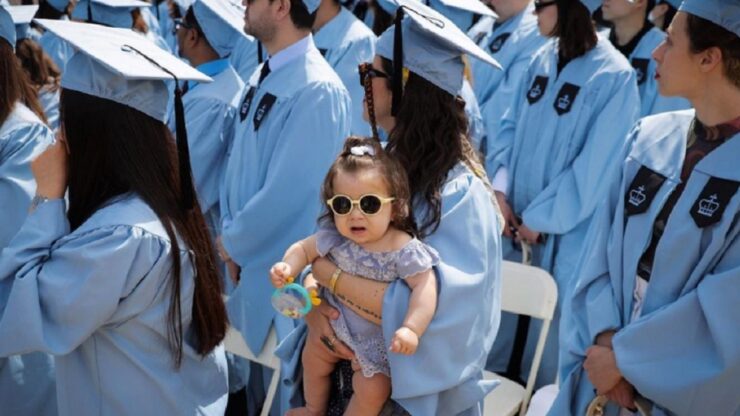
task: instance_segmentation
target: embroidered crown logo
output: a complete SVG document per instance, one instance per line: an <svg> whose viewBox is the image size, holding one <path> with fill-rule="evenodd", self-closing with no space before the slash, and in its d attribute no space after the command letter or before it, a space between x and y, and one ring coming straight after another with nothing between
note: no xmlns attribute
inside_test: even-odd
<svg viewBox="0 0 740 416"><path fill-rule="evenodd" d="M712 217L719 208L719 204L717 201L718 197L717 194L713 194L707 199L702 199L699 204L698 214L707 217Z"/></svg>
<svg viewBox="0 0 740 416"><path fill-rule="evenodd" d="M643 70L639 68L637 68L636 71L636 75L638 83L640 83L644 80L645 76L645 74Z"/></svg>
<svg viewBox="0 0 740 416"><path fill-rule="evenodd" d="M539 84L537 84L530 90L529 95L529 97L533 99L537 98L538 97L542 94L542 90Z"/></svg>
<svg viewBox="0 0 740 416"><path fill-rule="evenodd" d="M630 204L638 208L647 198L644 192L645 188L644 186L641 186L636 189L634 189L630 192L629 203Z"/></svg>
<svg viewBox="0 0 740 416"><path fill-rule="evenodd" d="M500 50L503 44L503 38L499 38L493 43L492 48L492 49Z"/></svg>
<svg viewBox="0 0 740 416"><path fill-rule="evenodd" d="M569 107L571 103L570 95L566 94L558 99L558 103L557 106L562 110L567 110Z"/></svg>

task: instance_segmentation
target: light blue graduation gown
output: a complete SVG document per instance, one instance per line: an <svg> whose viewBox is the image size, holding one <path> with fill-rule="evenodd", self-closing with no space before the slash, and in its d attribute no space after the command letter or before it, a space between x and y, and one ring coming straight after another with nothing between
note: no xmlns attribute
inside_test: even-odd
<svg viewBox="0 0 740 416"><path fill-rule="evenodd" d="M43 109L49 126L55 131L59 128L60 118L59 120L60 115L59 104L61 88L57 88L56 90L51 90L47 85L39 91L38 98Z"/></svg>
<svg viewBox="0 0 740 416"><path fill-rule="evenodd" d="M3 219L0 223L0 256L20 227L26 217L31 200L35 193L36 185L29 165L53 140L53 134L36 115L21 103L16 103L15 107L0 128L0 210L3 214ZM56 415L56 401L53 357L42 352L0 358L0 412L20 416Z"/></svg>
<svg viewBox="0 0 740 416"><path fill-rule="evenodd" d="M248 82L255 70L259 64L258 53L258 41L254 38L250 36L245 37L239 37L235 45L229 58L232 65L245 83Z"/></svg>
<svg viewBox="0 0 740 416"><path fill-rule="evenodd" d="M654 27L644 35L628 59L636 72L641 101L639 118L663 112L682 110L691 108L690 102L684 98L678 97L664 97L659 94L659 88L655 75L657 63L652 58L652 52L662 43L666 36L664 32Z"/></svg>
<svg viewBox="0 0 740 416"><path fill-rule="evenodd" d="M280 259L290 245L314 232L322 204L319 199L321 183L349 132L350 98L340 79L310 40L309 51L272 72L258 85L261 66L254 72L240 98L237 132L230 150L221 191L222 239L225 249L241 268L241 281L232 293L228 305L231 324L242 332L251 351L260 352L274 317L279 338L284 337L294 326L293 320L276 315L270 300L273 289L268 277L269 267Z"/></svg>
<svg viewBox="0 0 740 416"><path fill-rule="evenodd" d="M439 252L441 263L435 269L439 285L437 310L414 355L388 354L392 377L392 398L413 415L482 415L481 400L496 386L497 382L482 381L482 372L488 352L498 330L500 311L501 281L500 277L501 255L500 228L490 194L480 180L465 167L459 165L450 172L441 192L442 204L442 216L439 228L424 241ZM392 283L386 291L383 304L383 332L388 347L394 333L403 323L409 302L410 289L399 280ZM283 384L298 386L301 347L305 341L306 327L303 323L280 346L278 351L284 363L293 364L283 368ZM415 210L418 217L425 214L426 204Z"/></svg>
<svg viewBox="0 0 740 416"><path fill-rule="evenodd" d="M74 53L73 47L69 44L49 31L45 31L38 41L39 44L47 55L52 59L59 69L63 73L67 62Z"/></svg>
<svg viewBox="0 0 740 416"><path fill-rule="evenodd" d="M327 61L334 69L349 92L351 100L351 119L350 134L364 136L371 136L371 127L363 118L363 111L364 88L360 85L358 65L362 63L370 62L374 59L376 35L346 8L341 7L338 15L324 25L318 32L314 33L314 39L317 47Z"/></svg>
<svg viewBox="0 0 740 416"><path fill-rule="evenodd" d="M497 135L487 141L486 165L490 175L494 175L502 166L508 169L509 188L507 198L514 212L523 218L523 223L546 236L546 244L534 246L533 265L541 267L553 274L558 286L559 299L566 299L573 284L572 274L583 247L583 239L594 211L606 192L604 185L617 179L620 161L627 150L627 135L638 114L639 98L634 72L625 58L605 38L600 38L595 48L566 65L561 73L557 74L557 39L553 39L537 53L523 80L510 110L506 112ZM537 383L553 383L557 371L557 350L558 316L556 312ZM499 363L492 367L500 372L508 361L510 345L514 330L512 321L506 318L491 357ZM537 338L538 325L532 325L524 365L528 368ZM511 239L506 239L503 246L504 258L517 261L520 257Z"/></svg>
<svg viewBox="0 0 740 416"><path fill-rule="evenodd" d="M461 30L465 33L473 26L474 13L456 8L447 6L440 0L422 0L422 2L442 14L455 24Z"/></svg>
<svg viewBox="0 0 740 416"><path fill-rule="evenodd" d="M237 110L244 84L226 57L200 65L195 68L214 79L211 83L192 83L183 100L193 178L201 209L213 236L220 235L220 210L219 206L220 190L226 166L227 151L234 139L238 119ZM174 117L170 115L169 126L172 132L176 131Z"/></svg>
<svg viewBox="0 0 740 416"><path fill-rule="evenodd" d="M740 193L720 192L719 203L713 202L707 187L713 182L726 181L736 190L740 181L737 158L740 153L740 134L734 136L708 155L695 166L680 197L673 208L656 251L650 280L645 293L640 318L632 319L633 299L638 263L652 237L654 222L669 196L679 183L686 150L687 133L694 115L692 110L662 114L641 120L633 131L634 145L622 168L622 178L609 187L609 194L595 218L588 236L588 249L579 269L577 286L572 297L569 331L562 334L567 347L563 362L561 389L550 415L582 414L586 404L594 397L594 390L582 367L586 350L602 331L617 330L613 343L617 365L624 377L641 395L654 402L653 415L734 415L740 408L740 396L737 389L740 378L740 289ZM637 178L639 171L664 179L657 186L639 190L642 181ZM695 218L713 220L710 224L697 222ZM617 409L609 408L608 415L618 414Z"/></svg>
<svg viewBox="0 0 740 416"><path fill-rule="evenodd" d="M491 31L485 33L481 32L476 33L472 29L470 34L476 43L498 61L504 69L501 70L474 58L470 61L473 77L473 88L482 108L486 107L491 100L507 108L513 103L513 92L506 95L498 95L499 87L503 84L511 85L510 89L515 89L526 73L528 65L537 50L545 44L546 38L540 36L536 18L532 13L533 5L531 4L517 15L513 16L499 25L494 25ZM499 111L499 117L503 115L503 111Z"/></svg>
<svg viewBox="0 0 740 416"><path fill-rule="evenodd" d="M58 199L41 204L26 220L17 235L0 257L0 357L30 351L42 351L55 355L59 414L64 415L200 414L205 415L223 415L228 392L225 356L222 345L202 358L192 346L191 312L194 287L194 273L187 250L181 245L181 296L184 338L181 367L175 370L168 340L168 316L170 304L171 246L166 233L154 212L138 197L129 195L111 200L72 233L66 217L64 200Z"/></svg>

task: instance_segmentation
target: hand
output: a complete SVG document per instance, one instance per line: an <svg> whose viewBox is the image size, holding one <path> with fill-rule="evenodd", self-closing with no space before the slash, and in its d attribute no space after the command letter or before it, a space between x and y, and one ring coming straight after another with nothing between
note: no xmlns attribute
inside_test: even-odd
<svg viewBox="0 0 740 416"><path fill-rule="evenodd" d="M540 233L532 230L522 223L518 228L519 239L531 245L534 245L540 243Z"/></svg>
<svg viewBox="0 0 740 416"><path fill-rule="evenodd" d="M239 283L240 279L240 267L232 260L230 259L225 261L227 267L227 271L232 281L235 285Z"/></svg>
<svg viewBox="0 0 740 416"><path fill-rule="evenodd" d="M595 341L595 345L597 345L611 349L612 349L612 339L616 332L616 331L612 330L608 330L601 333L596 337Z"/></svg>
<svg viewBox="0 0 740 416"><path fill-rule="evenodd" d="M392 340L391 341L390 352L392 352L407 355L411 355L415 353L419 343L419 336L413 331L405 326L400 328L396 331Z"/></svg>
<svg viewBox="0 0 740 416"><path fill-rule="evenodd" d="M328 287L331 277L333 273L337 267L334 263L327 259L323 257L318 257L312 264L312 273L318 284L323 287Z"/></svg>
<svg viewBox="0 0 740 416"><path fill-rule="evenodd" d="M324 303L312 308L310 312L305 316L305 321L308 327L308 337L307 342L314 344L316 347L327 349L328 353L340 359L351 360L355 358L354 353L342 342L337 339L329 321L330 319L334 320L339 317L339 312L334 308Z"/></svg>
<svg viewBox="0 0 740 416"><path fill-rule="evenodd" d="M509 204L504 193L499 191L495 191L496 199L502 214L505 221L503 232L503 235L510 238L513 238L516 230L518 228L519 224Z"/></svg>
<svg viewBox="0 0 740 416"><path fill-rule="evenodd" d="M613 389L606 393L606 397L611 401L617 403L620 407L628 409L635 409L635 404L634 400L635 394L635 389L626 379L622 378Z"/></svg>
<svg viewBox="0 0 740 416"><path fill-rule="evenodd" d="M616 365L616 361L613 351L608 348L600 346L592 346L585 351L587 356L583 366L587 373L589 379L597 390L598 394L605 394L614 388L622 378L621 373Z"/></svg>
<svg viewBox="0 0 740 416"><path fill-rule="evenodd" d="M284 262L278 262L271 268L270 273L270 278L272 283L274 287L278 288L282 288L287 283L292 282L292 268L288 263Z"/></svg>
<svg viewBox="0 0 740 416"><path fill-rule="evenodd" d="M58 199L63 198L66 191L68 178L68 151L65 140L61 134L57 134L56 141L45 149L31 164L31 169L37 185L36 194L51 199Z"/></svg>

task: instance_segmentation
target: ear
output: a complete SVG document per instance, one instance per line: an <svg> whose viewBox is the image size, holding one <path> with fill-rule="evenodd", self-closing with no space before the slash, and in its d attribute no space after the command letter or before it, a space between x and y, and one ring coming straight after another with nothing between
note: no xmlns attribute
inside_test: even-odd
<svg viewBox="0 0 740 416"><path fill-rule="evenodd" d="M705 73L708 73L714 70L718 67L721 67L722 59L722 53L719 47L711 47L701 53L700 62L700 70Z"/></svg>
<svg viewBox="0 0 740 416"><path fill-rule="evenodd" d="M653 17L657 18L663 16L668 10L668 5L664 3L660 3L655 5L651 12Z"/></svg>
<svg viewBox="0 0 740 416"><path fill-rule="evenodd" d="M276 3L277 7L275 11L277 20L282 20L289 17L291 6L291 0L275 0L274 3Z"/></svg>

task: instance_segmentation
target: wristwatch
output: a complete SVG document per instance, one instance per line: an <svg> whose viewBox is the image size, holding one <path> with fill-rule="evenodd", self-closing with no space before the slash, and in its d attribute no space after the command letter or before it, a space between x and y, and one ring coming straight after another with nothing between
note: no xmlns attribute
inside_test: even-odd
<svg viewBox="0 0 740 416"><path fill-rule="evenodd" d="M50 200L48 199L50 198L40 195L35 195L32 200L31 203L30 207L29 212L30 213L34 212L38 206Z"/></svg>

